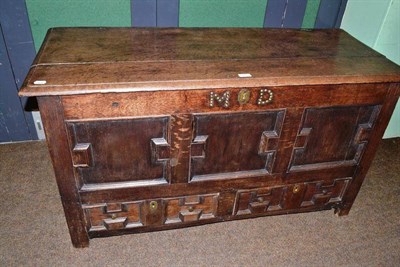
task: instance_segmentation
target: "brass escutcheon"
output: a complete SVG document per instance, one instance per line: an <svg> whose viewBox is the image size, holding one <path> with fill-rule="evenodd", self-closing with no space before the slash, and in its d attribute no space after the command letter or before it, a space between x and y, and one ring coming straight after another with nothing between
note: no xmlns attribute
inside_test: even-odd
<svg viewBox="0 0 400 267"><path fill-rule="evenodd" d="M239 104L243 105L244 104L248 103L250 99L250 91L246 89L243 89L239 91L238 96L238 100Z"/></svg>
<svg viewBox="0 0 400 267"><path fill-rule="evenodd" d="M112 220L114 220L118 217L117 216L116 214L112 214L111 217Z"/></svg>
<svg viewBox="0 0 400 267"><path fill-rule="evenodd" d="M193 212L194 211L194 207L193 206L189 206L188 209L189 212Z"/></svg>
<svg viewBox="0 0 400 267"><path fill-rule="evenodd" d="M158 206L158 205L157 201L151 201L149 205L150 205L150 209L152 210L156 210Z"/></svg>
<svg viewBox="0 0 400 267"><path fill-rule="evenodd" d="M293 189L293 193L298 193L300 190L300 186L298 185L294 185Z"/></svg>

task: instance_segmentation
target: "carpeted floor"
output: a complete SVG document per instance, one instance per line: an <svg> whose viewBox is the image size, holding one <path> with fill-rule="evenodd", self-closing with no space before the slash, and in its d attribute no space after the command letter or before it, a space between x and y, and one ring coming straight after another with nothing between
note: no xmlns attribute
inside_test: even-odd
<svg viewBox="0 0 400 267"><path fill-rule="evenodd" d="M46 146L44 142L35 142L0 145L0 266L195 266L400 266L400 138L383 141L352 210L348 216L340 217L334 216L333 211L267 217L213 224L183 229L97 239L92 239L89 249L74 249L71 244Z"/></svg>

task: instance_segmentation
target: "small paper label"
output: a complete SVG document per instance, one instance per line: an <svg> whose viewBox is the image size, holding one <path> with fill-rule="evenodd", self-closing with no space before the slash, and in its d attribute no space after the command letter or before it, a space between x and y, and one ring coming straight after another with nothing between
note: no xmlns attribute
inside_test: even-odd
<svg viewBox="0 0 400 267"><path fill-rule="evenodd" d="M44 80L36 80L36 82L35 80L33 84L36 85L44 85L48 82Z"/></svg>
<svg viewBox="0 0 400 267"><path fill-rule="evenodd" d="M250 78L253 76L249 73L239 73L238 76L240 78Z"/></svg>

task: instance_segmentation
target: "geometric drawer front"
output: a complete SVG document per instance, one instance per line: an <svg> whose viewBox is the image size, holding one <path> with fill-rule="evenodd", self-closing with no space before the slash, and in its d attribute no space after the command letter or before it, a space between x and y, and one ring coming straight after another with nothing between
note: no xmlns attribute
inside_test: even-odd
<svg viewBox="0 0 400 267"><path fill-rule="evenodd" d="M288 187L277 187L275 188L262 188L250 190L241 190L237 192L236 202L234 210L234 215L256 214L263 213L270 211L280 210L283 209L283 197Z"/></svg>
<svg viewBox="0 0 400 267"><path fill-rule="evenodd" d="M324 205L330 203L336 203L341 201L344 194L352 178L344 178L342 179L337 179L333 181L333 183L316 182L309 183L305 183L306 187L302 201L301 207L306 207L311 206Z"/></svg>
<svg viewBox="0 0 400 267"><path fill-rule="evenodd" d="M299 210L307 208L331 208L333 204L337 204L341 202L351 180L351 178L340 178L329 182L323 181L317 181L300 183L276 187L269 187L241 190L237 191L236 196L233 214L237 216L244 215L248 215L267 214L271 212L278 211L292 210L294 209Z"/></svg>
<svg viewBox="0 0 400 267"><path fill-rule="evenodd" d="M142 212L144 201L138 201L140 202L135 202L115 203L111 204L89 205L83 207L87 218L88 227L89 231L95 231L112 230L133 228L143 226L142 217Z"/></svg>
<svg viewBox="0 0 400 267"><path fill-rule="evenodd" d="M197 195L166 199L163 199L163 203L165 211L164 216L164 223L166 224L186 222L190 222L209 219L215 218L216 216L218 205L218 200L219 194L208 194L206 195Z"/></svg>

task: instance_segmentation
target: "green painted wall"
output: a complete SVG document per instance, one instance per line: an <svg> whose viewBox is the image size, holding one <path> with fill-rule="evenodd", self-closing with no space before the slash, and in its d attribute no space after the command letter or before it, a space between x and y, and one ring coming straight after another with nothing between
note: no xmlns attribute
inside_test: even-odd
<svg viewBox="0 0 400 267"><path fill-rule="evenodd" d="M400 0L349 0L345 12L342 22L341 28L345 30L361 41L384 55L395 63L400 65ZM400 137L400 103L399 101L383 138Z"/></svg>
<svg viewBox="0 0 400 267"><path fill-rule="evenodd" d="M308 0L306 8L305 13L302 24L302 28L314 28L315 23L319 8L320 2L320 0Z"/></svg>
<svg viewBox="0 0 400 267"><path fill-rule="evenodd" d="M185 0L180 0L180 9L179 26L182 27L263 27L265 12L267 6L268 0ZM308 0L306 9L302 25L302 28L313 28L314 26L321 0Z"/></svg>
<svg viewBox="0 0 400 267"><path fill-rule="evenodd" d="M393 0L390 4L384 21L382 24L381 29L374 44L374 48L396 63L400 65L400 0Z"/></svg>
<svg viewBox="0 0 400 267"><path fill-rule="evenodd" d="M33 35L36 51L40 48L41 44L48 29L52 27L75 26L131 26L131 19L130 0L26 0L27 7Z"/></svg>
<svg viewBox="0 0 400 267"><path fill-rule="evenodd" d="M263 27L267 0L187 0L180 0L180 9L179 26L182 27Z"/></svg>

